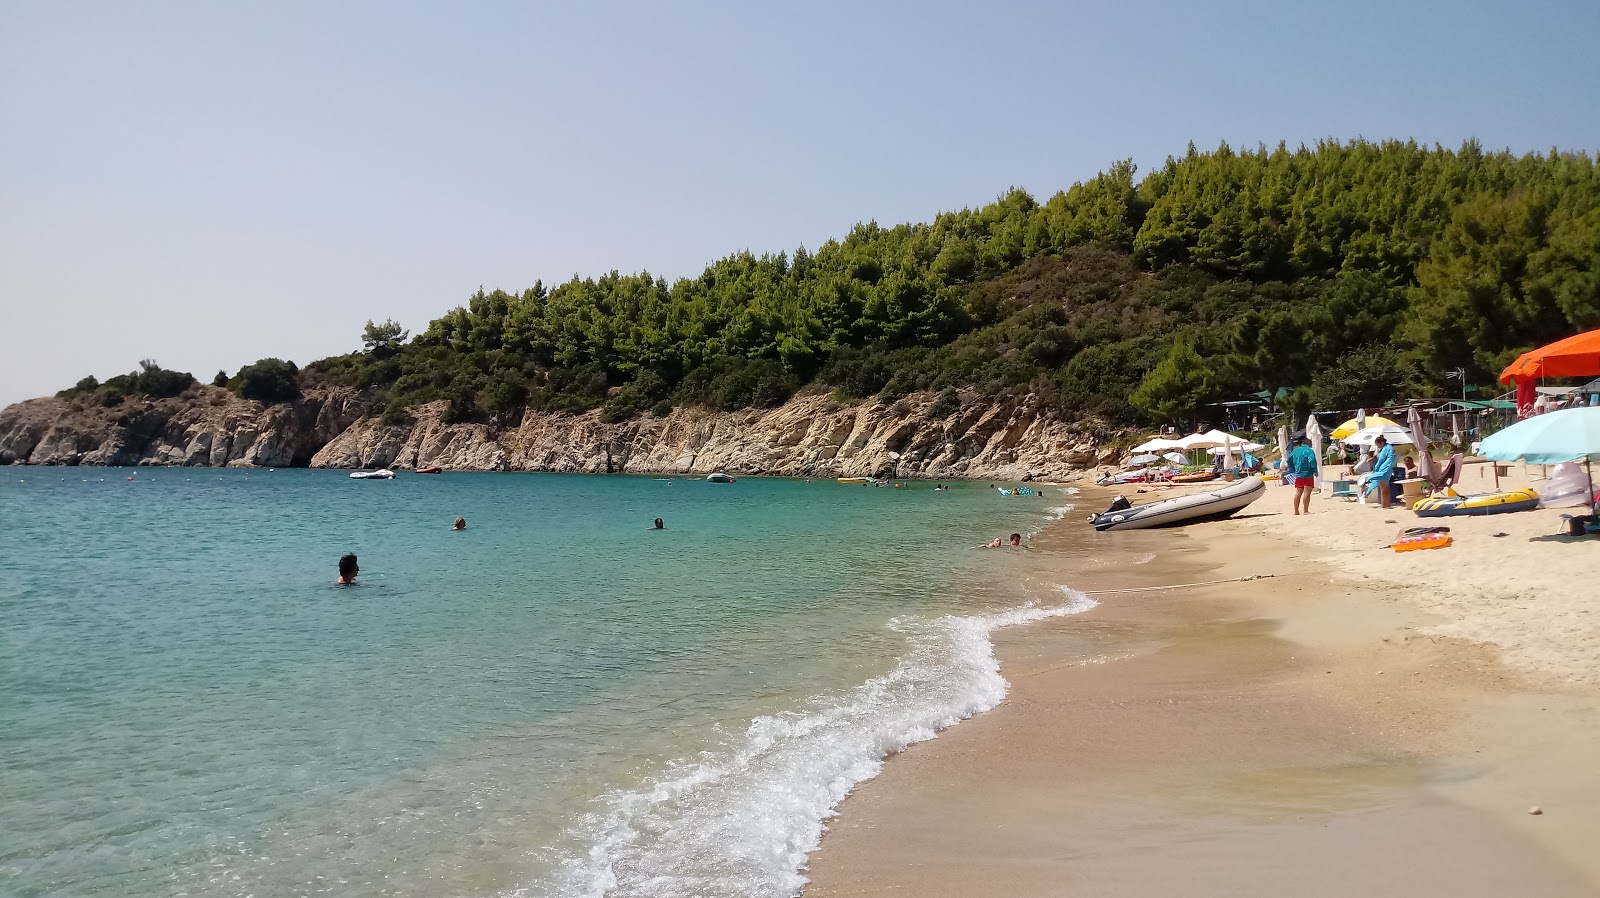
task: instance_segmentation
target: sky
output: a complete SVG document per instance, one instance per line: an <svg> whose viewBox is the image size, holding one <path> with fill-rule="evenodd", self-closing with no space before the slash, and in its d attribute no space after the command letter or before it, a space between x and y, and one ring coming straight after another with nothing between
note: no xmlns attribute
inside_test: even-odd
<svg viewBox="0 0 1600 898"><path fill-rule="evenodd" d="M981 205L1018 185L1042 200L1126 157L1146 171L1186 149L1384 137L1527 151L1600 149L1599 2L1117 3L442 3L393 2L151 3L0 0L0 406L134 369L144 357L205 379L267 356L305 362L357 349L363 323L393 317L415 331L482 288L516 290L614 270L693 277L710 261L741 250L776 252L844 236L855 222L929 221L938 211Z"/></svg>

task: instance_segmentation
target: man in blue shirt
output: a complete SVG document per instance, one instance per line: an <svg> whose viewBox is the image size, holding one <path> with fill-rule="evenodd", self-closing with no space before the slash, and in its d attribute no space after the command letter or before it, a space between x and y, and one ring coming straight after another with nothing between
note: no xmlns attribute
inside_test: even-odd
<svg viewBox="0 0 1600 898"><path fill-rule="evenodd" d="M1310 447L1306 438L1302 437L1296 441L1296 446L1291 452L1287 461L1285 476L1292 476L1295 489L1294 502L1294 515L1310 514L1310 500L1319 470L1319 464L1316 454Z"/></svg>
<svg viewBox="0 0 1600 898"><path fill-rule="evenodd" d="M1391 479L1395 469L1395 452L1384 436L1378 436L1373 444L1379 449L1368 482L1376 482L1380 507L1386 509L1391 507L1392 488Z"/></svg>

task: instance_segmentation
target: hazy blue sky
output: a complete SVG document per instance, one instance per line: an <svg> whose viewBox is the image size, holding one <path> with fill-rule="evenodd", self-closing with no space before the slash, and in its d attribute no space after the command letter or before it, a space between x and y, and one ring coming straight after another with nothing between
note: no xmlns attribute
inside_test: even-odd
<svg viewBox="0 0 1600 898"><path fill-rule="evenodd" d="M983 204L1015 184L1042 199L1124 156L1146 169L1186 147L1368 136L1528 149L1600 149L1600 2L1524 3L902 3L550 4L50 2L0 2L0 405L130 369L145 356L205 378L269 355L305 361L356 348L363 321L393 316L416 330L481 286L511 290L614 269L689 276L726 253L815 246L862 220L925 220L940 210Z"/></svg>

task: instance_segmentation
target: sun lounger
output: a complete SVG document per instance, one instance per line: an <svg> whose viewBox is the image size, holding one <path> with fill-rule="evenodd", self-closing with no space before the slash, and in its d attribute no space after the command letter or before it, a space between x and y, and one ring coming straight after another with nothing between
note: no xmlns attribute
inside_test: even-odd
<svg viewBox="0 0 1600 898"><path fill-rule="evenodd" d="M1458 482L1461 474L1464 456L1460 453L1455 453L1435 477L1427 478L1428 483L1432 491L1437 492L1453 486Z"/></svg>
<svg viewBox="0 0 1600 898"><path fill-rule="evenodd" d="M1332 498L1340 498L1353 499L1357 498L1357 494L1354 488L1354 482L1346 480L1338 480L1333 482L1333 490L1331 494Z"/></svg>

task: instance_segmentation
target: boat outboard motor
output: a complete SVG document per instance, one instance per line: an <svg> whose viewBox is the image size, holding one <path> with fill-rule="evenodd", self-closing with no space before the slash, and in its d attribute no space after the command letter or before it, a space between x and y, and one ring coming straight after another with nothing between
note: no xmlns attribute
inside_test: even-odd
<svg viewBox="0 0 1600 898"><path fill-rule="evenodd" d="M1113 500L1108 508L1103 512L1099 514L1092 514L1088 517L1090 522L1094 522L1102 516L1131 508L1132 506L1131 502L1123 495L1118 495Z"/></svg>

